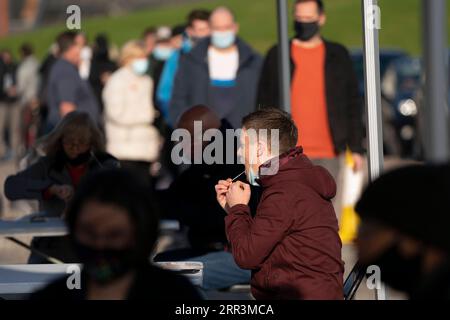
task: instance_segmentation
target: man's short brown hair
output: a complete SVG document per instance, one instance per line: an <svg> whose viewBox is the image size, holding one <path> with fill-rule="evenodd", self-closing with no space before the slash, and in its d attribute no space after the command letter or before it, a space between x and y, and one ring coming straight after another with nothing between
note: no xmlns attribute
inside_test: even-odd
<svg viewBox="0 0 450 320"><path fill-rule="evenodd" d="M75 43L76 38L78 34L78 32L74 31L65 31L58 35L57 39L57 43L60 56L61 55L68 51Z"/></svg>
<svg viewBox="0 0 450 320"><path fill-rule="evenodd" d="M195 21L199 20L208 22L210 17L211 12L207 10L199 9L198 9L190 12L187 18L188 26L192 27L194 22Z"/></svg>
<svg viewBox="0 0 450 320"><path fill-rule="evenodd" d="M253 129L257 132L262 129L268 130L268 136L267 134L268 141L271 141L271 130L279 130L279 152L284 153L296 147L298 140L298 130L290 115L282 110L273 108L267 108L255 112L243 118L242 124L245 129Z"/></svg>

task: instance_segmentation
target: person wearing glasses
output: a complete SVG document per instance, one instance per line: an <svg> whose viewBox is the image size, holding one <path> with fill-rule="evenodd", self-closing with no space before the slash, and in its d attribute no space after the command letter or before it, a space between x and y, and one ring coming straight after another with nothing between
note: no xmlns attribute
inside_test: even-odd
<svg viewBox="0 0 450 320"><path fill-rule="evenodd" d="M117 159L105 152L105 143L101 132L87 113L76 111L65 116L55 129L38 143L38 148L44 154L37 161L26 169L6 179L4 188L5 196L10 200L39 200L39 211L46 217L64 217L67 203L70 201L81 179L90 172L105 168L115 168L120 166ZM32 242L32 247L49 256L65 262L75 262L71 249L67 246L68 242L66 237L35 237ZM42 256L31 253L28 263L47 263Z"/></svg>

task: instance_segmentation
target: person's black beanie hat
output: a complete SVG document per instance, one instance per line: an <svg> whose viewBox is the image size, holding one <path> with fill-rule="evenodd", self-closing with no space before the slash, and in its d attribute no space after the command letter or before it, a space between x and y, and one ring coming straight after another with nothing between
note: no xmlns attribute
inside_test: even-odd
<svg viewBox="0 0 450 320"><path fill-rule="evenodd" d="M363 193L355 209L360 216L362 220L372 220L391 227L424 243L435 246L450 252L450 165L428 166L415 165L395 170L382 176L371 184Z"/></svg>

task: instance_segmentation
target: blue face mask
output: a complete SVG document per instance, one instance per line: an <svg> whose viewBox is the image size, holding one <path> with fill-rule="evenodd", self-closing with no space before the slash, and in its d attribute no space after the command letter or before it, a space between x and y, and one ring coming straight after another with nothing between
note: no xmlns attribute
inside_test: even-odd
<svg viewBox="0 0 450 320"><path fill-rule="evenodd" d="M153 52L153 56L156 57L154 58L160 61L167 61L174 51L172 48L164 47L156 47Z"/></svg>
<svg viewBox="0 0 450 320"><path fill-rule="evenodd" d="M230 47L235 43L236 37L235 32L231 31L220 32L217 31L212 33L211 40L213 46L220 49L225 49Z"/></svg>
<svg viewBox="0 0 450 320"><path fill-rule="evenodd" d="M143 75L147 72L149 65L148 60L146 59L137 59L139 60L135 60L132 64L132 68L134 72L138 75Z"/></svg>
<svg viewBox="0 0 450 320"><path fill-rule="evenodd" d="M250 166L248 174L248 181L251 185L256 186L260 186L258 185L260 184L255 181L260 178L258 176Z"/></svg>

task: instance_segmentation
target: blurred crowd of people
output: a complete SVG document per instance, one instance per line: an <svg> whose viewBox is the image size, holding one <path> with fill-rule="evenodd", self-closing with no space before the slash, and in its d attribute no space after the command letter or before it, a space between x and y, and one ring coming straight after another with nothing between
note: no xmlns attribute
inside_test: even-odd
<svg viewBox="0 0 450 320"><path fill-rule="evenodd" d="M31 153L26 168L6 179L5 194L10 200L28 199L38 200L45 215L65 218L72 233L67 237L36 237L31 245L42 254L30 256L29 263L45 263L45 255L67 262L84 262L88 287L80 293L70 294L66 298L138 298L146 293L153 280L172 284L180 298L199 298L185 282L146 265L156 240L158 216L178 220L187 231L188 247L159 253L153 261L198 261L204 264L203 289L223 289L234 285L251 283L253 295L259 299L343 299L343 265L341 257L342 244L338 234L340 213L339 194L345 154L352 154L355 172L362 170L364 152L362 102L350 54L344 46L324 39L319 31L326 22L325 8L321 0L297 0L294 7L295 37L290 41L292 114L285 114L279 104L278 46L274 46L263 59L239 34L239 22L233 11L223 6L210 11L200 9L190 12L185 22L172 28L165 26L147 28L140 39L130 39L115 55L106 35L98 35L91 45L85 33L66 31L58 35L43 63L39 64L29 43L22 46L20 63L16 64L10 51L2 50L0 62L0 133L0 157L19 159ZM276 153L265 143L255 148L243 134L240 143L259 160L257 167L247 159L241 164L195 164L179 167L171 162L171 135L174 129L183 129L194 135L195 121L202 121L203 133L209 129L276 129L280 131L280 152ZM39 298L56 297L63 289L63 283L59 281L34 297ZM283 165L275 176L266 176L259 171L276 159ZM207 148L208 142L192 140L192 157ZM169 291L162 295L169 299Z"/></svg>
<svg viewBox="0 0 450 320"><path fill-rule="evenodd" d="M260 210L259 200L264 198L264 188L257 183L258 169L242 164L195 164L182 168L175 166L170 159L173 144L170 136L175 129L184 129L193 134L196 121L202 121L202 130L217 129L224 133L228 129L240 129L251 113L255 119L248 123L256 128L281 130L283 152L258 153L257 158L266 159L289 152L297 171L303 166L312 172L316 170L302 154L308 155L315 165L324 166L332 174L324 173L325 189L312 182L311 205L319 208L321 200L325 204L318 223L328 225L324 234L311 233L311 237L322 238L306 256L314 259L320 256L327 262L314 271L322 275L317 283L284 290L280 297L291 298L342 298L342 268L336 211L328 205L333 197L333 178L338 179L343 154L349 149L354 153L355 170L361 170L363 147L362 107L358 94L358 86L348 51L343 46L324 40L319 31L327 19L322 1L298 0L295 6L295 38L291 40L292 72L292 119L280 111L278 87L277 47L272 48L264 59L239 36L239 22L230 8L219 7L210 12L202 9L190 12L185 23L172 28L165 26L145 29L141 39L128 40L114 57L106 35L98 35L92 46L83 32L65 31L58 35L43 63L39 65L29 44L22 47L23 57L17 68L8 50L2 53L2 110L17 113L17 123L9 122L9 147L22 146L11 155L19 158L28 150L34 151L23 171L7 178L4 192L10 200L29 199L39 200L40 208L46 215L65 217L82 178L102 168L121 167L135 174L159 200L163 217L178 220L187 231L188 247L160 253L154 261L200 261L205 265L203 289L222 289L238 284L253 282L255 268L235 256L229 245L235 241L227 230L226 217L231 215L217 199L215 187L219 181L245 173L239 180L251 182L251 195L246 203L254 214ZM42 237L33 239L33 247L43 253L65 262L77 262L77 256L69 237ZM193 140L191 157L208 147L208 143ZM255 289L261 297L273 297L272 289ZM45 256L31 254L29 263L43 263ZM269 231L264 224L255 220L254 227ZM236 143L233 153L236 159L238 138L224 144ZM278 255L274 258L285 264L289 258ZM285 207L285 213L305 208ZM296 273L313 275L301 267ZM304 227L314 230L315 224L307 223ZM283 227L280 223L273 232L280 232ZM287 240L286 247L291 247L295 241ZM258 245L257 241L250 241L248 246ZM24 121L24 114L30 114L28 121Z"/></svg>
<svg viewBox="0 0 450 320"><path fill-rule="evenodd" d="M145 28L141 39L131 40L121 48L120 54L114 51L105 34L97 35L92 43L88 43L88 37L82 32L65 31L58 36L40 66L30 44L24 44L20 50L21 56L17 64L9 50L2 50L0 62L1 94L0 98L2 118L0 129L9 129L1 143L1 156L22 157L38 138L48 134L65 115L75 110L88 112L105 134L108 151L119 159L132 163L138 169L155 163L163 157L167 161L171 130L176 128L183 113L196 105L207 105L221 120L225 120L233 128L239 128L243 117L251 112L264 107L279 107L277 55L277 47L272 48L264 61L256 51L239 36L239 25L233 12L222 6L213 11L195 10L188 15L185 23L172 27L165 26ZM321 38L320 31L326 20L322 3L317 11L315 1L296 6L296 38L291 41L292 59L292 97L294 118L301 131L299 142L311 158L323 164L337 177L340 166L334 160L348 148L354 153L357 165L361 165L363 127L361 102L357 94L357 83L346 48ZM154 165L154 174L161 165ZM163 168L173 174L172 168Z"/></svg>

